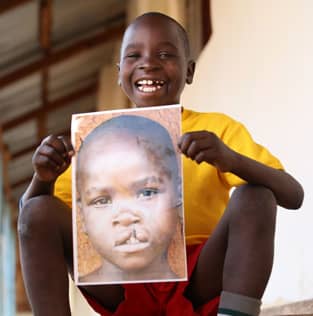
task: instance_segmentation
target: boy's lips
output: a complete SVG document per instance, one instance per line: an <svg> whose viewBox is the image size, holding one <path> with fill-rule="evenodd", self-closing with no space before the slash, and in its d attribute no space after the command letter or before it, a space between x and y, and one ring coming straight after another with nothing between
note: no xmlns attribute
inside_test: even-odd
<svg viewBox="0 0 313 316"><path fill-rule="evenodd" d="M145 79L140 79L135 82L135 85L137 89L141 92L146 93L153 93L161 89L165 85L165 81L160 79L144 78Z"/></svg>

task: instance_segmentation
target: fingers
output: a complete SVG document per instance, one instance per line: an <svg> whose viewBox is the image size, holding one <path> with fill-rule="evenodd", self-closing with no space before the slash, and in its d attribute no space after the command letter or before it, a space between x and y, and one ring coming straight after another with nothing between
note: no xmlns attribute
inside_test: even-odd
<svg viewBox="0 0 313 316"><path fill-rule="evenodd" d="M67 154L71 157L74 155L74 150L72 144L70 140L70 137L66 136L58 136L57 138L62 141L64 147Z"/></svg>
<svg viewBox="0 0 313 316"><path fill-rule="evenodd" d="M41 144L50 146L53 148L59 153L64 156L65 154L68 155L72 156L74 153L73 147L71 143L70 138L67 136L60 136L50 135L43 140Z"/></svg>
<svg viewBox="0 0 313 316"><path fill-rule="evenodd" d="M44 139L39 147L39 151L42 155L50 157L53 160L58 164L59 164L64 161L64 160L69 161L72 156L73 156L74 152L72 145L70 141L69 137L63 136L59 136L57 137L53 135L50 135Z"/></svg>
<svg viewBox="0 0 313 316"><path fill-rule="evenodd" d="M178 145L182 153L187 157L191 159L199 164L205 162L210 164L218 169L223 172L226 172L232 170L232 166L236 158L236 152L224 144L222 140L217 137L214 133L206 131L201 131L197 132L190 132L183 135Z"/></svg>
<svg viewBox="0 0 313 316"><path fill-rule="evenodd" d="M63 136L56 136L52 135L45 138L41 143L37 149L33 156L33 164L35 171L41 179L48 179L50 180L57 177L60 174L65 171L70 164L71 158L74 154L74 151L69 137Z"/></svg>
<svg viewBox="0 0 313 316"><path fill-rule="evenodd" d="M214 134L206 131L201 131L197 132L193 132L184 134L181 139L178 145L182 153L187 157L198 162L199 163L203 161L206 153L210 149L214 148L215 136Z"/></svg>
<svg viewBox="0 0 313 316"><path fill-rule="evenodd" d="M199 164L204 161L207 161L207 156L206 158L207 151L200 151L199 153L195 155L194 160L195 161Z"/></svg>

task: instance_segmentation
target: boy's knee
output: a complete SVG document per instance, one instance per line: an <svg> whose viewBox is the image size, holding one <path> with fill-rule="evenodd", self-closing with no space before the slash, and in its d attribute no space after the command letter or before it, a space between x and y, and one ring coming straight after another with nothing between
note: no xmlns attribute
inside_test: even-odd
<svg viewBox="0 0 313 316"><path fill-rule="evenodd" d="M263 186L253 185L246 184L239 187L233 192L230 202L230 205L233 210L232 216L234 220L234 224L241 225L239 224L245 225L246 229L249 227L253 228L257 233L261 233L265 231L273 232L275 228L277 204L275 197L271 190Z"/></svg>
<svg viewBox="0 0 313 316"><path fill-rule="evenodd" d="M272 208L270 209L276 208L277 203L273 192L269 189L263 186L247 184L239 186L233 193L232 198L234 198L238 202L245 205L249 206L253 208Z"/></svg>
<svg viewBox="0 0 313 316"><path fill-rule="evenodd" d="M55 225L57 221L58 206L59 204L61 208L61 202L55 198L51 196L45 195L32 198L25 202L20 211L18 219L18 228L17 226L19 236L25 238L37 235L48 230Z"/></svg>

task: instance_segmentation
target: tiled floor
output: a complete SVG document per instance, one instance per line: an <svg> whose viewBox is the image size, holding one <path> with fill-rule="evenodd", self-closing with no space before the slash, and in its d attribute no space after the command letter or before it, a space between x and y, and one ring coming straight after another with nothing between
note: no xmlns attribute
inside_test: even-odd
<svg viewBox="0 0 313 316"><path fill-rule="evenodd" d="M267 308L263 310L262 311L260 315L261 316L313 316L313 298L312 300L308 300L279 306ZM32 313L19 313L15 316L33 316Z"/></svg>
<svg viewBox="0 0 313 316"><path fill-rule="evenodd" d="M299 302L292 303L275 307L267 308L262 311L261 316L273 316L284 315L288 316L292 315L303 316L303 315L308 316L313 316L313 299L311 300L307 300Z"/></svg>

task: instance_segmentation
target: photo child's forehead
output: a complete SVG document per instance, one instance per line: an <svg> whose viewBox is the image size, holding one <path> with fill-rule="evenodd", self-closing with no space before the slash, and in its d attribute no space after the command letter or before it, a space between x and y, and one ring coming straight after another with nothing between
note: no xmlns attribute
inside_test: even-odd
<svg viewBox="0 0 313 316"><path fill-rule="evenodd" d="M119 146L130 151L139 150L141 155L146 157L150 164L153 164L153 167L168 175L178 173L178 168L177 154L172 140L168 130L163 125L158 122L142 116L132 115L121 115L103 122L90 132L82 142L81 146L78 152L78 164L83 167L84 161L92 159L92 155L106 155L107 152L113 150ZM127 159L127 154L125 150L125 159Z"/></svg>
<svg viewBox="0 0 313 316"><path fill-rule="evenodd" d="M144 142L155 144L162 147L163 144L170 147L174 147L173 146L169 132L163 125L158 122L143 116L131 115L121 115L108 120L101 123L88 134L82 143L82 148L88 144L88 143L93 142L98 139L105 137L108 142L109 137L116 141L118 140L122 141L126 138L140 139Z"/></svg>
<svg viewBox="0 0 313 316"><path fill-rule="evenodd" d="M125 129L113 128L115 129L104 130L96 136L96 134L91 138L89 140L85 147L87 154L91 148L101 154L103 152L104 156L107 151L118 147L133 151L140 151L142 155L149 157L153 156L158 159L159 163L166 157L162 157L165 152L169 154L171 150L172 146L168 142L164 142L148 132L142 131L139 132L135 130L129 129ZM127 156L124 157L127 159Z"/></svg>

